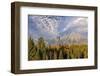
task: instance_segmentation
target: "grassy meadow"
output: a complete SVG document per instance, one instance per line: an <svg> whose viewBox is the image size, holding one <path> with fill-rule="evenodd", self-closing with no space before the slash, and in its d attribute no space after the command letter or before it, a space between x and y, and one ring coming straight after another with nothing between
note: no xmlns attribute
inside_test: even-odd
<svg viewBox="0 0 100 76"><path fill-rule="evenodd" d="M40 37L37 42L37 43L31 38L28 39L28 60L49 60L64 59L75 59L88 58L88 45L86 44L73 44L69 45L71 44L67 45L59 45L61 44L55 45L48 45L46 44L44 39L41 37Z"/></svg>

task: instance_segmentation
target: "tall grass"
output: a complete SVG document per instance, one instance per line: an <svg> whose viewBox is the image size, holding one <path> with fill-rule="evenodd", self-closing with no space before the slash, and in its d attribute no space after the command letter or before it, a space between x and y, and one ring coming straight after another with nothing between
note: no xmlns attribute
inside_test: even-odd
<svg viewBox="0 0 100 76"><path fill-rule="evenodd" d="M33 39L31 38L28 39L28 60L47 60L62 59L77 59L84 58L88 58L88 46L85 44L81 44L77 45L79 44L74 45L76 44L70 45L48 45L47 47L44 40L41 36L38 40L38 42L36 45Z"/></svg>

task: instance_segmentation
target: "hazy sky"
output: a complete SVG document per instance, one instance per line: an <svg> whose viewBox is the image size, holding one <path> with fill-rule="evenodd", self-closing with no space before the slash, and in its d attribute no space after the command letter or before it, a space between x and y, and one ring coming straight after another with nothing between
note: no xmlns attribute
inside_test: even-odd
<svg viewBox="0 0 100 76"><path fill-rule="evenodd" d="M70 16L46 16L40 15L42 16L36 15L38 16L34 15L29 15L28 18L28 34L29 38L31 36L32 38L36 38L36 39L40 37L49 38L56 38L58 36L63 36L68 34L72 32L80 33L81 34L85 36L87 36L88 24L88 18L86 17Z"/></svg>

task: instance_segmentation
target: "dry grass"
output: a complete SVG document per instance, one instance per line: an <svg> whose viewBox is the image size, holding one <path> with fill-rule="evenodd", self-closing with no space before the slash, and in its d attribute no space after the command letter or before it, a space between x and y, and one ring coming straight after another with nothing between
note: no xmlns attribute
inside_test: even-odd
<svg viewBox="0 0 100 76"><path fill-rule="evenodd" d="M88 58L88 46L86 44L76 45L53 45L45 46L45 45L44 41L39 41L39 44L36 45L32 39L29 39L28 43L29 41L28 46L28 60L47 60L62 59L77 59L84 58Z"/></svg>

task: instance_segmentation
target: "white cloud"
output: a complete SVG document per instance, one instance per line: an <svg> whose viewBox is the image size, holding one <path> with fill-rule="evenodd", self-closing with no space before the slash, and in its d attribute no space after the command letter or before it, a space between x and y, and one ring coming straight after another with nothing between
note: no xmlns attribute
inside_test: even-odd
<svg viewBox="0 0 100 76"><path fill-rule="evenodd" d="M38 28L41 32L41 33L44 32L48 34L51 34L56 36L58 34L57 30L58 24L57 20L48 18L49 17L41 16L36 16L32 18L36 18L32 20L35 20L36 23Z"/></svg>
<svg viewBox="0 0 100 76"><path fill-rule="evenodd" d="M77 18L77 19L73 21L74 26L87 26L87 20L89 19L85 18Z"/></svg>
<svg viewBox="0 0 100 76"><path fill-rule="evenodd" d="M58 35L64 33L63 35L68 31L66 30L73 29L69 32L75 32L73 31L82 32L87 32L88 26L87 27L88 19L89 18L81 17L76 17L69 19L71 20L65 19L65 21L62 21L61 20L62 24L58 24L61 22L58 20L57 20L54 18L49 18L49 16L32 16L32 18L33 22L37 25L35 27L40 31L38 32L37 30L37 34L36 37L38 34L38 38L40 36L42 36L46 38L54 38L61 35ZM65 26L59 30L57 29L60 28L62 25L63 25ZM64 24L63 23L64 22Z"/></svg>
<svg viewBox="0 0 100 76"><path fill-rule="evenodd" d="M87 31L88 25L88 18L84 18L86 17L82 18L76 18L69 22L66 27L62 30L62 32L66 31L70 28L73 28L74 27L75 29L72 30L75 30L76 29L75 26L76 28L77 26L77 31L83 32L81 31Z"/></svg>

